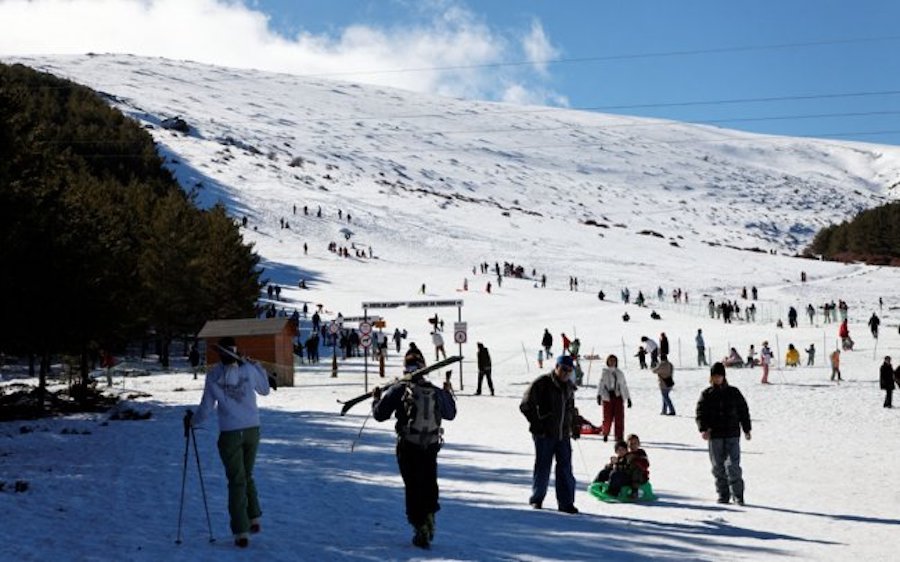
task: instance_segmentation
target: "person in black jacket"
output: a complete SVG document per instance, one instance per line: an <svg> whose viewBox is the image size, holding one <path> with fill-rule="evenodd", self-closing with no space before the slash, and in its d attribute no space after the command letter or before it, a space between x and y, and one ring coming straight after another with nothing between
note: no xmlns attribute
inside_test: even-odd
<svg viewBox="0 0 900 562"><path fill-rule="evenodd" d="M548 329L545 328L545 331L542 337L541 344L545 352L545 356L550 357L553 340L553 338Z"/></svg>
<svg viewBox="0 0 900 562"><path fill-rule="evenodd" d="M710 386L702 392L696 408L696 423L703 439L707 441L718 498L718 503L728 504L732 497L737 504L744 505L744 482L740 465L740 435L742 430L747 440L751 440L751 423L748 406L740 390L727 384L725 367L720 361L711 366Z"/></svg>
<svg viewBox="0 0 900 562"><path fill-rule="evenodd" d="M457 414L455 402L449 380L440 388L425 380L421 373L414 377L396 382L385 390L378 386L373 389L372 415L378 421L386 421L393 414L396 418L395 429L397 434L396 457L405 488L405 502L407 519L414 530L413 545L428 549L434 537L436 512L440 509L437 476L437 456L443 441L440 420L453 420ZM404 372L408 375L426 366L421 356L414 353L408 353L404 359Z"/></svg>
<svg viewBox="0 0 900 562"><path fill-rule="evenodd" d="M487 348L481 343L481 342L477 342L477 349L478 385L477 386L476 395L480 395L482 391L482 380L486 377L489 390L491 395L494 396L494 388L491 376L491 359Z"/></svg>
<svg viewBox="0 0 900 562"><path fill-rule="evenodd" d="M526 391L519 409L527 418L535 447L535 461L533 475L532 493L529 502L534 509L541 509L548 487L552 463L556 458L555 485L556 495L559 511L576 515L578 511L574 504L576 485L571 462L571 440L580 438L580 427L576 430L575 425L579 417L574 402L574 387L569 379L574 368L574 359L566 354L557 358L554 370L535 379Z"/></svg>
<svg viewBox="0 0 900 562"><path fill-rule="evenodd" d="M892 408L892 396L895 383L893 370L890 356L885 356L884 361L880 368L880 388L885 391L885 398L883 406L885 408Z"/></svg>

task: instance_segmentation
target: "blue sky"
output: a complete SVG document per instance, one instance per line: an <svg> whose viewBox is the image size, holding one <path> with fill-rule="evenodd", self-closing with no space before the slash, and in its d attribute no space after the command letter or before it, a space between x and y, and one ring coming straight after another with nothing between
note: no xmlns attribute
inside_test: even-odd
<svg viewBox="0 0 900 562"><path fill-rule="evenodd" d="M456 97L589 108L607 112L660 117L776 134L843 138L900 145L900 101L900 90L900 29L900 2L893 0L616 1L460 0L247 0L243 3L220 0L77 0L0 0L0 56L53 53L124 52L381 84ZM728 101L797 98L774 101Z"/></svg>
<svg viewBox="0 0 900 562"><path fill-rule="evenodd" d="M560 59L606 58L610 59L549 64L546 84L567 98L571 107L610 107L702 101L718 101L894 91L898 94L698 105L608 109L602 111L654 116L689 121L718 121L718 125L768 133L798 135L894 132L890 134L858 134L840 138L900 144L900 115L883 113L900 110L900 4L892 0L665 1L615 2L588 0L553 2L534 0L499 1L491 0L464 4L499 33L516 34L538 19ZM271 15L274 28L288 34L303 30L328 34L356 22L401 28L431 15L410 7L414 2L359 1L299 2L284 0L260 0L255 4ZM643 55L770 46L774 48L639 57ZM790 48L773 46L824 43ZM722 121L733 119L766 119L761 121ZM813 118L808 116L826 114L834 116ZM865 116L845 114L880 113Z"/></svg>

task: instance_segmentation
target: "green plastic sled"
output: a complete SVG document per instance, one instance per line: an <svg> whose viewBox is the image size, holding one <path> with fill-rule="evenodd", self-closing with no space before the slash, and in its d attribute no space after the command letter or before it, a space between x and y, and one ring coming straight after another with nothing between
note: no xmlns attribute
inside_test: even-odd
<svg viewBox="0 0 900 562"><path fill-rule="evenodd" d="M612 496L607 493L608 483L604 482L596 482L591 484L588 488L588 492L599 500L609 503L620 503L643 502L653 501L657 498L653 492L652 486L649 481L639 486L637 499L631 497L632 488L629 486L623 486L617 496Z"/></svg>

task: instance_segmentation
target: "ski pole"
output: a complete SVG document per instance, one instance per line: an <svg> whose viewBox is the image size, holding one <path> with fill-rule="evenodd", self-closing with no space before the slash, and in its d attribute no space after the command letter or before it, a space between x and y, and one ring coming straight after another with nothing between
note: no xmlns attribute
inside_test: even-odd
<svg viewBox="0 0 900 562"><path fill-rule="evenodd" d="M360 439L366 425L371 415L371 409L370 409L362 424L356 437L352 442L350 449L351 453L353 452L357 443Z"/></svg>
<svg viewBox="0 0 900 562"><path fill-rule="evenodd" d="M205 511L208 524L209 534L209 542L212 543L216 541L213 535L207 499L200 461L194 428L191 425L190 429L193 440L194 448L202 494Z"/></svg>
<svg viewBox="0 0 900 562"><path fill-rule="evenodd" d="M579 452L579 455L581 459L584 471L585 477L590 475L580 443L580 439L574 441L575 442Z"/></svg>
<svg viewBox="0 0 900 562"><path fill-rule="evenodd" d="M175 543L180 545L182 542L182 526L184 499L186 478L186 473L188 460L190 436L189 431L192 415L192 410L188 410L183 419L185 443L185 452L184 454L181 493L178 520L178 528L177 537Z"/></svg>

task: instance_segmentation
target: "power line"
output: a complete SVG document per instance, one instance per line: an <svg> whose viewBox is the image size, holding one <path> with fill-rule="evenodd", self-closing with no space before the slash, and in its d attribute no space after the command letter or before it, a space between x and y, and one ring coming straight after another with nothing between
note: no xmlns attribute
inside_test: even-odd
<svg viewBox="0 0 900 562"><path fill-rule="evenodd" d="M592 62L599 62L653 58L688 56L707 54L716 54L802 48L835 45L841 45L900 40L900 35L863 38L829 39L817 41L725 47L702 49L680 50L612 55L504 62L426 67L385 69L309 74L301 74L297 76L312 77L326 77L364 75L393 74L415 72L469 70L538 65L577 64Z"/></svg>
<svg viewBox="0 0 900 562"><path fill-rule="evenodd" d="M298 120L313 122L328 122L401 119L438 118L454 117L460 115L469 117L480 116L491 117L497 115L531 114L560 111L602 111L632 109L647 109L686 106L721 105L748 103L769 103L783 101L807 101L811 100L900 95L900 90L881 90L856 92L821 94L813 94L782 96L771 96L752 98L729 98L717 100L698 100L622 105L559 107L538 107L492 110L475 113L467 112L463 114L451 113L421 113L374 116L355 116L326 118L314 117ZM470 103L493 103L475 100Z"/></svg>

